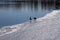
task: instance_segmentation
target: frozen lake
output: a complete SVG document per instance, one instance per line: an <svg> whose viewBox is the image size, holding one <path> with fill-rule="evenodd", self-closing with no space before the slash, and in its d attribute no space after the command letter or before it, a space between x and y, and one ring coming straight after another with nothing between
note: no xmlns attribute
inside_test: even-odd
<svg viewBox="0 0 60 40"><path fill-rule="evenodd" d="M37 2L33 3L26 3L20 2L22 3L10 4L0 4L0 27L11 25L17 24L25 22L29 20L29 17L35 18L34 17L38 18L42 17L46 14L50 12L55 9L56 9L55 5L54 4L50 5L52 4L48 5L50 4L42 4Z"/></svg>

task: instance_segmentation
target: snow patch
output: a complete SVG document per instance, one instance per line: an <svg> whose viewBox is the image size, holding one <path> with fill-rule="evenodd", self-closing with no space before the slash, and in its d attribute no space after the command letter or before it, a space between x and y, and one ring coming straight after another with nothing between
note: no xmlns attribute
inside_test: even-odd
<svg viewBox="0 0 60 40"><path fill-rule="evenodd" d="M18 31L16 30L20 30L22 25L24 24L16 24L18 25L6 26L0 29L0 36L1 36L12 33Z"/></svg>
<svg viewBox="0 0 60 40"><path fill-rule="evenodd" d="M43 17L36 20L48 19L54 18L54 16L60 12L60 10L53 10L52 12L47 14Z"/></svg>

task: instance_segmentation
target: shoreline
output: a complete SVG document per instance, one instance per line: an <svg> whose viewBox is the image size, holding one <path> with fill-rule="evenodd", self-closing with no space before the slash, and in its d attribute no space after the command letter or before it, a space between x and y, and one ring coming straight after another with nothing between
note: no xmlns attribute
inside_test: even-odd
<svg viewBox="0 0 60 40"><path fill-rule="evenodd" d="M0 29L0 36L1 36L12 33L17 31L18 30L24 29L23 30L27 27L24 26L31 24L29 21L21 24L19 24L9 26L5 26ZM55 15L59 12L60 14L60 10L55 10L51 12L52 13L46 14L44 17L40 18L39 18L35 21L38 22L38 21L41 22L39 21L44 22L42 21L46 19L47 21L49 18L49 20L54 18ZM32 23L36 24L33 22L32 22Z"/></svg>

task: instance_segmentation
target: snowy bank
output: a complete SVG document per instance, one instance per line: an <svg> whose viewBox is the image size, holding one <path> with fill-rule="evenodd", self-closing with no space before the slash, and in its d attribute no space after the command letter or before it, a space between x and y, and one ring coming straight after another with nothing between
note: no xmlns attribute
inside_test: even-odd
<svg viewBox="0 0 60 40"><path fill-rule="evenodd" d="M41 18L39 18L35 21L32 20L31 24L30 22L28 22L24 23L10 26L5 27L0 29L0 40L60 40L60 21L59 23L60 19L60 10L55 10L50 13Z"/></svg>

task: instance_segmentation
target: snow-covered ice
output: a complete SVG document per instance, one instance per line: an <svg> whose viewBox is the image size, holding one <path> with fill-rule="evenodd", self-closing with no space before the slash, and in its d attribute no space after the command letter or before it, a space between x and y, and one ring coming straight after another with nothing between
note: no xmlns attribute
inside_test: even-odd
<svg viewBox="0 0 60 40"><path fill-rule="evenodd" d="M27 22L20 24L10 26L6 26L0 29L0 40L60 40L60 10L56 10L52 11L53 12L46 14L44 17L40 18L36 19L38 20L32 20L32 22Z"/></svg>

